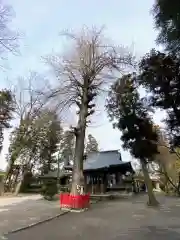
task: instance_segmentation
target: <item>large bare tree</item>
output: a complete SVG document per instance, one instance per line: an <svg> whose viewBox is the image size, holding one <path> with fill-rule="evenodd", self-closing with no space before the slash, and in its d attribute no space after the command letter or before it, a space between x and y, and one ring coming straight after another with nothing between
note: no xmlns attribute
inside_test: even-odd
<svg viewBox="0 0 180 240"><path fill-rule="evenodd" d="M13 86L12 82L10 83L12 87L11 88L14 93L16 105L16 109L15 114L16 112L16 117L21 121L22 119L29 118L34 119L38 113L46 104L47 107L47 100L48 100L43 93L47 91L48 87L48 81L44 76L39 74L39 73L31 71L27 76L28 77L18 77L15 85Z"/></svg>
<svg viewBox="0 0 180 240"><path fill-rule="evenodd" d="M18 41L20 36L19 33L11 28L10 29L10 24L12 20L12 19L15 14L11 6L7 4L5 0L0 0L0 58L3 60L5 57L6 53L10 52L17 55L19 46L19 41Z"/></svg>
<svg viewBox="0 0 180 240"><path fill-rule="evenodd" d="M12 7L10 5L9 6L5 0L0 0L0 60L6 60L8 56L8 53L17 54L19 49L19 33L12 29L10 25L11 22L14 14ZM1 95L0 110L1 114L4 110L6 105L8 106L7 103L10 102L10 98L14 98L13 97L10 91L6 89L0 91ZM2 127L2 123L1 122L0 138L3 139ZM7 111L6 112L12 113L14 109L10 108L5 110ZM1 194L3 187L3 185L0 190L0 194ZM3 64L0 64L1 68Z"/></svg>
<svg viewBox="0 0 180 240"><path fill-rule="evenodd" d="M59 99L59 106L68 107L75 104L78 110L77 113L78 117L77 126L73 129L76 139L74 159L73 176L71 194L80 194L80 188L82 191L84 182L83 173L84 143L86 127L89 121L88 117L94 113L97 98L106 85L111 82L115 76L115 71L121 72L127 65L130 66L132 62L131 54L124 47L116 47L105 40L102 29L91 28L93 29L83 28L81 32L76 34L66 33L64 34L72 43L71 47L63 54L50 55L44 58L52 68L58 80L55 91L54 89L48 96Z"/></svg>
<svg viewBox="0 0 180 240"><path fill-rule="evenodd" d="M29 76L25 78L21 77L17 78L17 83L13 87L11 83L12 90L16 107L14 113L14 117L16 118L17 122L14 130L11 134L9 151L8 158L8 163L6 171L5 182L9 179L11 179L11 175L14 164L16 164L17 160L23 165L27 164L27 166L34 165L32 154L33 154L33 149L31 154L29 153L27 144L28 145L32 138L35 143L39 139L39 135L35 126L35 121L39 116L42 112L43 109L47 107L47 99L45 99L43 92L47 86L47 82L45 78L35 72L30 72ZM22 180L18 186L22 185L23 177L22 175ZM41 90L41 94L40 92L39 88ZM21 157L21 161L19 160Z"/></svg>

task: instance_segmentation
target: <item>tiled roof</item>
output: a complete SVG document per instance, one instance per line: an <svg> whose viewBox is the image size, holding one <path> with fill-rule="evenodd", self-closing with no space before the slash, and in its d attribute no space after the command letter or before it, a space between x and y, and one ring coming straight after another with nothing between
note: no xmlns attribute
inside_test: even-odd
<svg viewBox="0 0 180 240"><path fill-rule="evenodd" d="M127 162L123 162L121 159L121 153L116 150L112 151L103 151L89 154L87 158L84 162L84 170L88 170L99 169L112 166L127 164Z"/></svg>
<svg viewBox="0 0 180 240"><path fill-rule="evenodd" d="M85 171L88 170L93 170L106 168L115 166L114 167L118 166L123 165L123 169L125 166L125 169L132 171L133 171L132 167L130 162L128 162L122 161L120 152L118 150L114 150L112 151L104 151L92 153L88 155L86 160L84 160L84 164L83 168ZM71 170L73 165L73 160L72 162L71 160L70 165L66 166L62 165L62 167L65 167L65 169ZM57 171L53 172L48 174L49 177L52 173L53 178L55 176L57 176ZM60 167L60 175L63 175L64 173L62 169Z"/></svg>

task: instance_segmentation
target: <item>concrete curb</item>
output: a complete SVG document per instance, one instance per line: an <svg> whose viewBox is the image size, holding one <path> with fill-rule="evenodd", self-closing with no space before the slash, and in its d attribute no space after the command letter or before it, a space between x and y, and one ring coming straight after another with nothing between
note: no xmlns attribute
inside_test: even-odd
<svg viewBox="0 0 180 240"><path fill-rule="evenodd" d="M22 227L12 230L9 231L3 234L4 237L8 235L8 234L12 234L17 232L25 230L29 228L31 228L44 223L52 220L66 214L70 212L71 211L66 211L62 212L52 217L46 218L48 219L41 220L37 222L30 224L26 226ZM1 238L3 236L0 236L0 240Z"/></svg>

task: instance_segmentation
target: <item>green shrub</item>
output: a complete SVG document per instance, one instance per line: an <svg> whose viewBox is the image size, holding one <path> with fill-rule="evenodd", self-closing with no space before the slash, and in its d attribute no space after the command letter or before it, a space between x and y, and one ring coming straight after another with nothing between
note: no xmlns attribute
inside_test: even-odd
<svg viewBox="0 0 180 240"><path fill-rule="evenodd" d="M52 179L48 179L44 180L42 187L42 192L41 192L45 199L50 200L52 200L55 195L55 193L56 195L58 191L57 186L57 184L56 180Z"/></svg>

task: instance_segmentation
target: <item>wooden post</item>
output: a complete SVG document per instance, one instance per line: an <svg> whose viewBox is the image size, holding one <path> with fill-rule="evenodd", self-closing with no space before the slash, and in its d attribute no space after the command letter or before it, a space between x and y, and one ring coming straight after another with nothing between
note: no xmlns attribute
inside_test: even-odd
<svg viewBox="0 0 180 240"><path fill-rule="evenodd" d="M101 193L104 193L104 186L103 175L101 175L101 179L100 188Z"/></svg>
<svg viewBox="0 0 180 240"><path fill-rule="evenodd" d="M100 179L100 175L98 173L97 180L97 193L101 193L101 188Z"/></svg>
<svg viewBox="0 0 180 240"><path fill-rule="evenodd" d="M117 171L115 174L115 178L116 184L115 182L116 186L119 182L119 175Z"/></svg>
<svg viewBox="0 0 180 240"><path fill-rule="evenodd" d="M94 176L92 176L92 194L94 194Z"/></svg>
<svg viewBox="0 0 180 240"><path fill-rule="evenodd" d="M87 185L87 176L88 175L84 174L84 192L87 193L88 192Z"/></svg>
<svg viewBox="0 0 180 240"><path fill-rule="evenodd" d="M103 173L101 177L101 193L105 193L107 189L107 177L106 173Z"/></svg>

